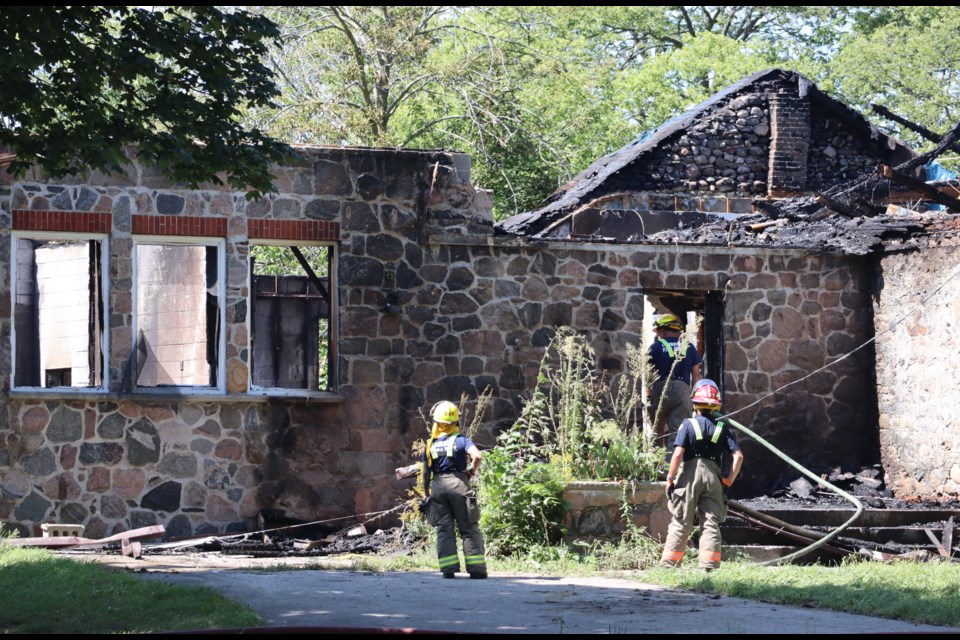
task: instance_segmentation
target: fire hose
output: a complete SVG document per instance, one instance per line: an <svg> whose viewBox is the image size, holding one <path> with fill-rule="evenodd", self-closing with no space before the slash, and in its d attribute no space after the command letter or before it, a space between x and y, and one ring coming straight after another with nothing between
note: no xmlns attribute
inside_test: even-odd
<svg viewBox="0 0 960 640"><path fill-rule="evenodd" d="M860 516L864 510L862 503L855 497L810 471L775 447L760 436L745 426L729 417L721 418L744 432L773 453L812 480L819 484L836 493L853 504L857 509L851 518L824 537L801 549L784 557L759 563L760 565L785 564L810 553L822 547L835 538L843 531L852 525Z"/></svg>

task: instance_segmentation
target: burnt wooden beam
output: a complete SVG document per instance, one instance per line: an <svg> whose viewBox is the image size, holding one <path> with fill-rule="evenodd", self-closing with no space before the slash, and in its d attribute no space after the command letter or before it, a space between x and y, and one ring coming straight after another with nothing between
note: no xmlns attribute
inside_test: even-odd
<svg viewBox="0 0 960 640"><path fill-rule="evenodd" d="M861 216L865 214L839 202L835 199L824 194L818 194L816 197L816 201L825 207L835 212L850 218Z"/></svg>
<svg viewBox="0 0 960 640"><path fill-rule="evenodd" d="M948 552L948 557L952 556L954 523L954 518L952 515L948 520L943 531L943 546Z"/></svg>
<svg viewBox="0 0 960 640"><path fill-rule="evenodd" d="M894 113L882 105L870 104L871 109L879 115L899 124L913 131L926 139L935 143L939 143L944 139L942 135L936 133L931 130ZM960 151L960 145L953 145L954 149Z"/></svg>
<svg viewBox="0 0 960 640"><path fill-rule="evenodd" d="M930 151L920 155L897 166L895 169L900 172L909 172L927 164L931 161L938 157L949 148L952 148L960 138L960 121L946 135L942 137L936 148Z"/></svg>
<svg viewBox="0 0 960 640"><path fill-rule="evenodd" d="M330 300L329 294L319 278L314 271L298 247L290 246L289 248L311 281L317 288L323 297L325 302L329 304Z"/></svg>
<svg viewBox="0 0 960 640"><path fill-rule="evenodd" d="M731 513L753 525L771 532L775 535L785 537L796 542L800 543L804 546L808 546L825 536L804 535L798 534L778 526L772 525L765 521L750 516L744 513L740 513L733 509L729 509ZM852 551L838 547L829 544L825 544L820 548L824 551L840 557L851 555Z"/></svg>
<svg viewBox="0 0 960 640"><path fill-rule="evenodd" d="M924 531L929 538L932 542L940 555L946 558L950 558L950 551L946 550L930 529L925 528Z"/></svg>
<svg viewBox="0 0 960 640"><path fill-rule="evenodd" d="M769 202L762 200L753 200L752 203L755 208L770 216L777 218L785 215L785 214L778 204L774 202Z"/></svg>
<svg viewBox="0 0 960 640"><path fill-rule="evenodd" d="M912 189L922 194L931 200L948 207L956 211L960 212L960 200L947 195L943 193L938 189L920 180L904 174L887 165L881 166L881 174L887 179Z"/></svg>

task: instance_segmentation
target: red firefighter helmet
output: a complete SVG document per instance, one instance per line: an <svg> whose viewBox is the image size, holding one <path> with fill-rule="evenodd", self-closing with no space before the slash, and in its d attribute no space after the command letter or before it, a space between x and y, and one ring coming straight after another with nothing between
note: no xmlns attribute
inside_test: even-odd
<svg viewBox="0 0 960 640"><path fill-rule="evenodd" d="M692 395L692 402L695 407L715 410L719 410L722 405L721 395L718 387L714 381L704 378L697 382L694 387Z"/></svg>

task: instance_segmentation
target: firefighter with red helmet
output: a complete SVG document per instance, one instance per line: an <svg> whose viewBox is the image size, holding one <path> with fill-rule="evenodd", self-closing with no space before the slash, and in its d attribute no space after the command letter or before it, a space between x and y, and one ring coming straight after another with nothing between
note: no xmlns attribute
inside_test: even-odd
<svg viewBox="0 0 960 640"><path fill-rule="evenodd" d="M476 501L476 493L470 487L470 480L476 473L482 460L482 454L470 439L459 433L459 408L449 401L442 401L435 404L431 410L432 429L422 458L425 495L428 499L427 508L427 521L437 528L437 551L439 568L444 578L453 578L460 568L455 529L459 530L462 540L464 560L470 579L487 578L483 537L479 527L479 508Z"/></svg>
<svg viewBox="0 0 960 640"><path fill-rule="evenodd" d="M691 386L700 380L700 370L702 359L695 346L682 337L683 325L681 321L676 315L668 313L658 316L653 323L653 329L657 337L648 350L648 360L657 372L657 377L650 387L648 413L656 435L664 438L676 432L683 420L689 417L693 412L691 401Z"/></svg>
<svg viewBox="0 0 960 640"><path fill-rule="evenodd" d="M669 526L660 566L673 567L680 565L696 517L700 520L701 529L698 558L700 568L708 571L719 568L721 560L721 546L720 525L726 517L726 503L722 488L731 486L739 474L743 461L743 455L730 428L719 415L722 404L719 388L711 379L703 379L696 384L691 398L696 415L683 421L677 433L667 476L666 492L672 520ZM724 453L733 456L730 471L724 476L721 471Z"/></svg>

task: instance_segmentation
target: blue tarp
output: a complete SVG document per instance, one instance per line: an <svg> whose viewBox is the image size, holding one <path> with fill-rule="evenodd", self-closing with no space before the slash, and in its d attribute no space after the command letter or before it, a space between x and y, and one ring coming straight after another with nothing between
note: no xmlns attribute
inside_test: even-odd
<svg viewBox="0 0 960 640"><path fill-rule="evenodd" d="M942 165L936 162L931 162L924 166L925 174L925 181L929 182L934 181L943 181L956 179L958 177L957 173L948 169ZM931 203L927 205L928 210L945 210L945 206Z"/></svg>

